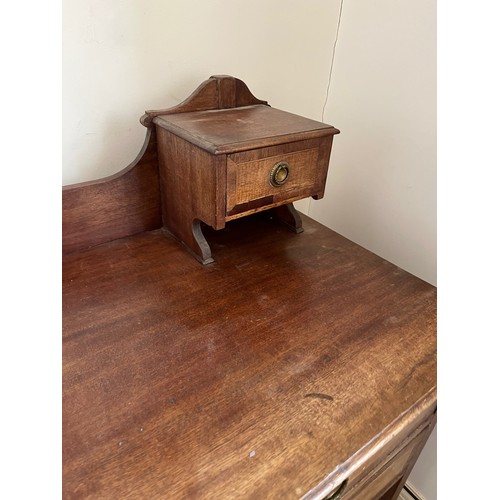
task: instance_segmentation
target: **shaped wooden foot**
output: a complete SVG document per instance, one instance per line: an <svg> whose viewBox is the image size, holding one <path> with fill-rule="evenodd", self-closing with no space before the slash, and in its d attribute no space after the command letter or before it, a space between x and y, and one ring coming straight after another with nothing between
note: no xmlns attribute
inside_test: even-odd
<svg viewBox="0 0 500 500"><path fill-rule="evenodd" d="M303 232L302 222L301 218L299 214L293 205L293 203L290 203L276 207L271 210L272 216L280 222L296 233L300 233Z"/></svg>
<svg viewBox="0 0 500 500"><path fill-rule="evenodd" d="M214 262L214 260L211 255L211 249L201 229L201 220L195 219L192 221L184 221L184 225L179 223L170 225L170 228L167 224L165 228L174 238L181 242L191 255L204 265Z"/></svg>

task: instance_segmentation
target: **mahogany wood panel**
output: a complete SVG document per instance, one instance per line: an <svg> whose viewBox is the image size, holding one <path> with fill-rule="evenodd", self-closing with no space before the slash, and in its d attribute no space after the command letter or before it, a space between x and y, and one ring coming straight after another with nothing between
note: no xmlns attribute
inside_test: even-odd
<svg viewBox="0 0 500 500"><path fill-rule="evenodd" d="M136 159L126 168L114 175L98 180L71 185L63 187L62 196L62 219L63 253L75 251L80 249L134 234L159 228L162 224L161 213L156 132L152 129L147 131L144 145Z"/></svg>
<svg viewBox="0 0 500 500"><path fill-rule="evenodd" d="M199 228L200 221L210 225L217 230L225 226L225 208L224 203L226 179L226 162L225 157L211 155L205 151L192 145L169 132L158 127L157 131L160 155L159 165L162 194L162 210L164 224L173 235L185 244L187 249L193 253L201 262L207 263L212 261L209 248Z"/></svg>
<svg viewBox="0 0 500 500"><path fill-rule="evenodd" d="M221 232L204 228L217 262L202 267L162 230L148 232L63 256L63 498L299 498L321 484L331 492L341 474L328 475L339 466L357 461L365 464L391 436L390 430L399 429L402 436L435 407L436 363L436 289L304 216L302 235L296 235L262 215L231 221Z"/></svg>
<svg viewBox="0 0 500 500"><path fill-rule="evenodd" d="M259 104L267 105L268 102L255 98L244 82L231 76L225 75L215 75L203 82L198 87L187 99L178 105L170 108L159 110L148 110L141 118L141 123L148 128L152 126L153 120L156 116L183 113L197 111L231 108Z"/></svg>

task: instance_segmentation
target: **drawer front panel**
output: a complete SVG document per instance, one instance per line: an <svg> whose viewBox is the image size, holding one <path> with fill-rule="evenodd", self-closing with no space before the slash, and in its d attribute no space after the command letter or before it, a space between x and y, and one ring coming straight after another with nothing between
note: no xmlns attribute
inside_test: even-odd
<svg viewBox="0 0 500 500"><path fill-rule="evenodd" d="M346 500L373 500L391 489L401 480L412 465L434 426L436 421L436 392L434 387L409 409L394 420L369 442L343 463L338 465L334 470L304 496L303 500L317 500L326 498L340 486L343 481L347 480L346 486L339 497Z"/></svg>
<svg viewBox="0 0 500 500"><path fill-rule="evenodd" d="M415 458L415 454L422 446L429 434L429 426L427 426L414 437L399 451L386 462L373 470L344 494L342 498L346 500L372 500L381 496L394 485L402 479L409 466L411 466Z"/></svg>
<svg viewBox="0 0 500 500"><path fill-rule="evenodd" d="M321 147L321 141L317 140L270 148L232 155L227 157L227 188L226 207L228 216L258 209L258 208L281 204L310 196L323 195L329 158L322 154Z"/></svg>

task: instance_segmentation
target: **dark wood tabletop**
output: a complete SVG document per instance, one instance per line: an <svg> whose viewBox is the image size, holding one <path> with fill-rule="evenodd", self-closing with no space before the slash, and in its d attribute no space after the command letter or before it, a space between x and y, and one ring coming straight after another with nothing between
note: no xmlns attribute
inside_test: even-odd
<svg viewBox="0 0 500 500"><path fill-rule="evenodd" d="M263 215L232 221L221 232L204 228L216 262L203 267L161 229L136 235L65 255L63 261L63 498L149 499L164 498L297 498L305 494L406 411L436 389L436 289L309 218L303 217L304 233L297 235Z"/></svg>

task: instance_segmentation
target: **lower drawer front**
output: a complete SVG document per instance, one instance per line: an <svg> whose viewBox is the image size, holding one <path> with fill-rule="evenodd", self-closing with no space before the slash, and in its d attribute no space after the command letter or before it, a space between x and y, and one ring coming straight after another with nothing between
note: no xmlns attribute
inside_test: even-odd
<svg viewBox="0 0 500 500"><path fill-rule="evenodd" d="M343 500L373 500L383 498L384 493L388 491L391 487L401 480L407 470L408 467L412 465L415 455L420 447L427 438L429 431L429 426L426 426L389 460L375 468L372 472L366 475L362 480L348 488L341 497Z"/></svg>
<svg viewBox="0 0 500 500"><path fill-rule="evenodd" d="M269 206L275 206L311 196L323 196L329 157L324 152L331 147L331 138L321 138L302 142L229 155L227 159L227 188L226 207L228 219Z"/></svg>
<svg viewBox="0 0 500 500"><path fill-rule="evenodd" d="M353 500L383 500L392 499L397 492L399 484L414 463L434 426L436 421L436 392L434 387L424 395L410 408L394 420L365 445L344 462L340 464L327 476L304 496L304 500L315 500L331 498L339 498Z"/></svg>

